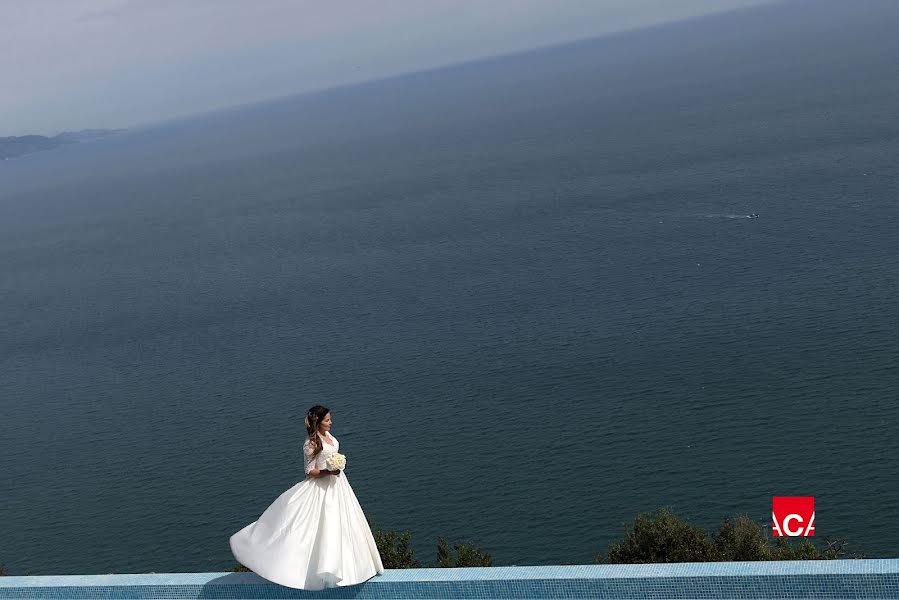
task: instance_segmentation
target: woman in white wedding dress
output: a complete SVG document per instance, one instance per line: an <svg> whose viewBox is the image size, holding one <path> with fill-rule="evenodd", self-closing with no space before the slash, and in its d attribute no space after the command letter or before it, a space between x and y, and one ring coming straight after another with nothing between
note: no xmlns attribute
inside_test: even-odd
<svg viewBox="0 0 899 600"><path fill-rule="evenodd" d="M309 409L305 422L308 436L304 444L305 479L281 494L258 519L231 536L230 544L233 555L240 563L267 580L289 587L310 590L357 584L383 572L383 564L366 518L344 472L337 470L328 470L326 462L329 456L338 452L339 442L330 434L331 416L327 408L317 405Z"/></svg>

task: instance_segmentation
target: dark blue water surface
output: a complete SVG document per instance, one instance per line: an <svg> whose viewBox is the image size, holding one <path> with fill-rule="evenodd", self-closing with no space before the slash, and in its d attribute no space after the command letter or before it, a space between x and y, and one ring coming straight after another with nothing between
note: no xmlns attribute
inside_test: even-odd
<svg viewBox="0 0 899 600"><path fill-rule="evenodd" d="M724 517L745 513L767 523L772 495L815 495L819 536L839 536L870 556L899 556L899 439L899 222L897 164L899 153L899 2L787 3L212 114L0 163L0 559L11 574L214 571L234 566L227 540L302 477L303 414L315 402L330 406L352 486L375 527L411 530L417 557L433 561L437 536L474 540L500 564L590 563L637 513L666 505L711 531Z"/></svg>

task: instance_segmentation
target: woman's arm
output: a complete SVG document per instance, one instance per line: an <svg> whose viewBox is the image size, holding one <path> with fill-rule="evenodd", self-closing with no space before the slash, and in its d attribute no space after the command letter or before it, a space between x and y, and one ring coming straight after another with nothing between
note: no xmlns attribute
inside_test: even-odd
<svg viewBox="0 0 899 600"><path fill-rule="evenodd" d="M316 478L331 475L337 475L341 472L338 470L335 471L323 469L312 469L306 474L310 477Z"/></svg>

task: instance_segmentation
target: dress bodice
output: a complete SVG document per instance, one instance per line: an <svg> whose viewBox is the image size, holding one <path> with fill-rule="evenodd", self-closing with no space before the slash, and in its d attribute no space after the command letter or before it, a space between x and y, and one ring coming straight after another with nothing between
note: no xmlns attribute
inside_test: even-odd
<svg viewBox="0 0 899 600"><path fill-rule="evenodd" d="M326 463L327 457L339 451L339 441L329 432L327 437L318 434L322 441L323 448L321 452L314 457L310 456L314 449L308 438L304 444L304 462L305 472L307 475L311 469L327 469Z"/></svg>

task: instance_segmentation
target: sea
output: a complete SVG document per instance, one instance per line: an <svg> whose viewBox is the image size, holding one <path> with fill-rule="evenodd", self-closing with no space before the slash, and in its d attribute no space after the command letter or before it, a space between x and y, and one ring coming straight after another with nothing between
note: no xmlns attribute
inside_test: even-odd
<svg viewBox="0 0 899 600"><path fill-rule="evenodd" d="M627 532L636 515L666 507L712 533L726 518L745 514L770 527L772 496L814 496L817 543L839 538L867 557L899 557L899 170L899 4L892 0L788 1L183 118L0 163L0 559L9 575L212 572L235 567L227 540L303 477L304 414L314 403L330 407L352 487L374 529L411 532L416 559L433 563L438 539L473 542L498 565L587 564Z"/></svg>

